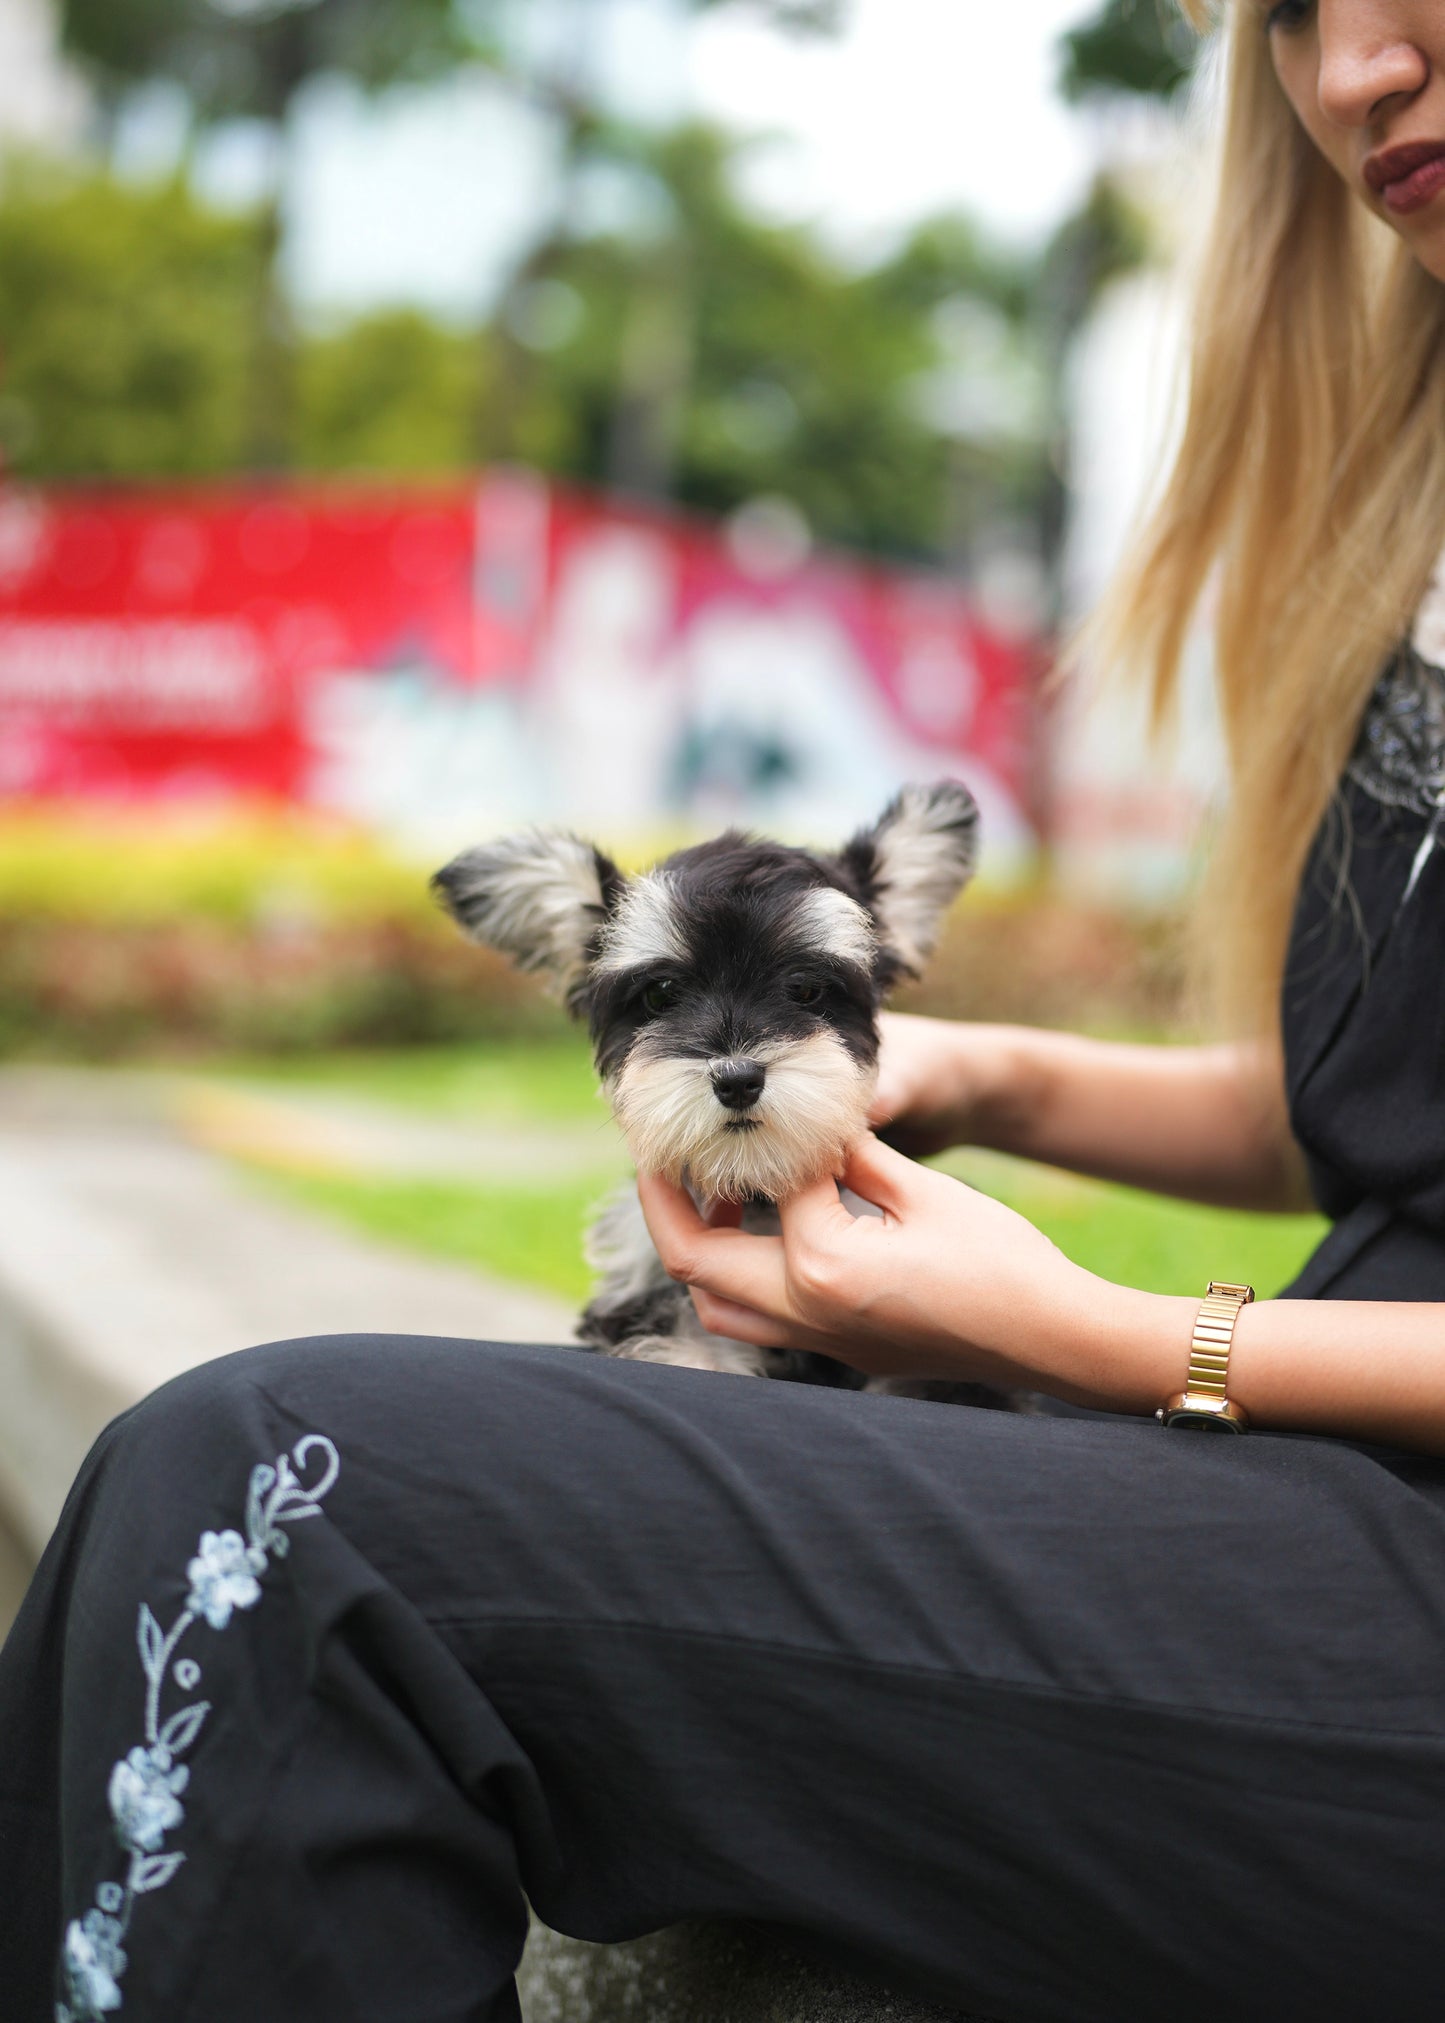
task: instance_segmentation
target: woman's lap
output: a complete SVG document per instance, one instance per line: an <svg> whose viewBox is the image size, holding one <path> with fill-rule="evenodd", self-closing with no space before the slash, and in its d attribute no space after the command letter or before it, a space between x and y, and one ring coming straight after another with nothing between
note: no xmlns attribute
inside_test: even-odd
<svg viewBox="0 0 1445 2023"><path fill-rule="evenodd" d="M505 2018L524 1887L548 1921L584 1937L617 1938L689 1914L767 1917L958 2005L1010 2018L1427 2015L1445 1958L1436 1914L1445 1866L1445 1508L1372 1458L1333 1442L1184 1440L1147 1425L1028 1418L606 1361L558 1350L362 1337L275 1346L211 1365L170 1386L102 1436L0 1667L0 1881L6 1974L38 2016L62 1928L105 1911L131 1869L116 1837L114 1768L147 1738L136 1613L145 1602L164 1634L196 1597L226 1622L195 1620L173 1652L157 1715L205 1702L169 1826L122 1781L118 1816L185 1864L128 1903L119 2018ZM293 1454L302 1484L320 1483L328 1456L307 1435L334 1443L336 1480L259 1572L188 1572L203 1532L244 1534L251 1468Z"/></svg>

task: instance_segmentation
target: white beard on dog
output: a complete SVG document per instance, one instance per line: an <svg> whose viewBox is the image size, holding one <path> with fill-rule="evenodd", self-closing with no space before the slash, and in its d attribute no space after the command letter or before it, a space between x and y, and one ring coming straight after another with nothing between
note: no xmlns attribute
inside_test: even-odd
<svg viewBox="0 0 1445 2023"><path fill-rule="evenodd" d="M638 1168L687 1185L695 1200L742 1203L744 1232L777 1230L776 1202L841 1168L846 1147L864 1130L877 1071L879 1009L900 977L921 973L948 907L973 874L978 812L965 787L943 781L901 789L877 821L832 853L799 849L730 831L630 878L598 847L573 835L533 829L468 850L438 873L433 885L466 932L527 968L548 973L573 1015L589 1024L601 1083ZM633 1188L603 1209L587 1248L600 1279L577 1327L583 1345L609 1355L862 1389L863 1378L836 1358L712 1337L702 1328L686 1289L669 1278L650 1241Z"/></svg>
<svg viewBox="0 0 1445 2023"><path fill-rule="evenodd" d="M752 1198L783 1199L838 1167L845 1146L863 1130L875 1075L864 1068L833 1035L824 1030L801 1040L766 1041L749 1048L748 1055L766 1068L766 1080L756 1104L740 1117L726 1109L713 1090L714 1061L675 1057L650 1044L646 1032L639 1038L619 1074L605 1086L636 1166L680 1182L687 1176L701 1196L736 1203Z"/></svg>

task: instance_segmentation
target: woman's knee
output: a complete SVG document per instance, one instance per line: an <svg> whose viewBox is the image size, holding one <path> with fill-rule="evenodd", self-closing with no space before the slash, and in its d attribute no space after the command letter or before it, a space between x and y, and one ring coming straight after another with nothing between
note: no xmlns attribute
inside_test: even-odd
<svg viewBox="0 0 1445 2023"><path fill-rule="evenodd" d="M156 1389L105 1429L92 1458L111 1472L143 1480L148 1498L162 1497L170 1484L234 1494L236 1478L258 1464L274 1466L302 1440L317 1438L371 1457L419 1455L460 1438L475 1449L501 1450L544 1416L560 1358L570 1368L591 1361L551 1347L370 1334L337 1334L266 1343L200 1364Z"/></svg>

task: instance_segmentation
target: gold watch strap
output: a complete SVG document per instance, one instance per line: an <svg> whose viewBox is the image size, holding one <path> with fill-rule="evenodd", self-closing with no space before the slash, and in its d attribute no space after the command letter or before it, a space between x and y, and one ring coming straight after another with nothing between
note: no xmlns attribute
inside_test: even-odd
<svg viewBox="0 0 1445 2023"><path fill-rule="evenodd" d="M1222 1400L1228 1397L1228 1367L1235 1326L1242 1307L1255 1299L1254 1289L1248 1285L1211 1280L1195 1321L1185 1390L1191 1394L1200 1394Z"/></svg>

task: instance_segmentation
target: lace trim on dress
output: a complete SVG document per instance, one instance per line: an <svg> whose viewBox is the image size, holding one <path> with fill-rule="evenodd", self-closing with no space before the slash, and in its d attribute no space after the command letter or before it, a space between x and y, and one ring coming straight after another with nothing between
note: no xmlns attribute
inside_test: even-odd
<svg viewBox="0 0 1445 2023"><path fill-rule="evenodd" d="M1429 582L1409 634L1387 664L1368 702L1346 775L1375 801L1432 818L1445 806L1445 559L1443 555Z"/></svg>

